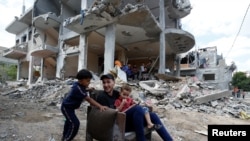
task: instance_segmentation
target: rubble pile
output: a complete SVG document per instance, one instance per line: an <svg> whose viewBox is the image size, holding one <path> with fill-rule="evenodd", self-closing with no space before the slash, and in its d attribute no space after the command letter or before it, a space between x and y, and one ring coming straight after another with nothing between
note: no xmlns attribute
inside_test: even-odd
<svg viewBox="0 0 250 141"><path fill-rule="evenodd" d="M193 77L188 77L177 82L155 80L141 81L139 82L140 86L132 85L133 87L134 94L134 98L138 98L144 97L144 99L150 99L158 109L163 109L167 110L170 106L178 110L193 111L201 112L209 114L213 114L225 116L229 116L237 118L240 118L240 113L243 111L247 113L250 113L249 103L244 102L241 98L232 98L231 91L215 89L216 88L205 83L199 81ZM145 96L140 96L142 92Z"/></svg>
<svg viewBox="0 0 250 141"><path fill-rule="evenodd" d="M214 89L214 87L204 84L193 77L183 78L181 81L166 81L160 80L132 81L126 82L133 88L132 95L133 98L139 101L150 101L154 106L157 112L162 112L162 110L166 110L171 107L178 110L193 111L226 116L232 116L238 118L240 117L240 113L243 112L250 113L250 109L248 103L244 103L241 99L231 97L231 92L227 90L222 90ZM60 106L62 99L69 90L71 85L74 80L51 80L45 82L32 85L29 89L24 86L8 86L1 94L9 97L13 99L18 98L23 98L28 99L32 102L43 102L49 106ZM90 85L97 89L102 89L101 83L99 79L94 79ZM116 88L119 88L121 85L118 80L118 84L116 81Z"/></svg>
<svg viewBox="0 0 250 141"><path fill-rule="evenodd" d="M32 85L30 88L26 88L25 86L19 86L19 87L11 85L12 86L7 86L1 94L5 96L10 96L8 97L13 99L17 98L21 98L28 99L32 102L44 102L46 105L51 106L55 106L58 104L60 104L62 99L67 93L70 89L70 85L67 84L68 81L52 80Z"/></svg>

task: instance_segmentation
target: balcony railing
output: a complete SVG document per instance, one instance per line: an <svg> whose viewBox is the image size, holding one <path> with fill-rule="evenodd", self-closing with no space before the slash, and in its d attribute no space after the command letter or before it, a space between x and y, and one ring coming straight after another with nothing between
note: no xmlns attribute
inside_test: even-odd
<svg viewBox="0 0 250 141"><path fill-rule="evenodd" d="M28 43L23 43L19 44L11 48L4 50L4 53L6 53L12 50L16 50L24 52L27 52L28 50Z"/></svg>

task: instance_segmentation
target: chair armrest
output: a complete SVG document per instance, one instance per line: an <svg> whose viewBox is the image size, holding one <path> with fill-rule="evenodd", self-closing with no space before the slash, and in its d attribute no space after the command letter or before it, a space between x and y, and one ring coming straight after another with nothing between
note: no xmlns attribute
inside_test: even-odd
<svg viewBox="0 0 250 141"><path fill-rule="evenodd" d="M118 112L116 118L113 130L113 139L114 141L119 140L123 141L124 139L125 141L125 126L126 118L126 114L122 112Z"/></svg>
<svg viewBox="0 0 250 141"><path fill-rule="evenodd" d="M126 114L122 112L119 112L113 109L109 109L105 111L102 112L94 107L90 106L88 106L87 115L87 122L86 135L88 135L88 138L93 138L99 140L115 141L118 140L125 140L125 130Z"/></svg>

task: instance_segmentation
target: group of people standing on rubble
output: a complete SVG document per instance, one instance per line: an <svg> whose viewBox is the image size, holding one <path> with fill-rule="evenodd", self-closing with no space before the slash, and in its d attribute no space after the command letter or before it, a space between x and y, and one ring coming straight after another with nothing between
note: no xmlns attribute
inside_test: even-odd
<svg viewBox="0 0 250 141"><path fill-rule="evenodd" d="M105 112L108 108L115 109L119 108L120 106L116 107L117 101L123 95L129 95L130 91L118 91L114 89L115 83L115 76L112 74L104 74L100 77L102 82L103 89L96 99L94 99L89 96L89 92L93 90L93 88L89 87L90 82L93 77L91 72L85 69L81 69L76 75L77 81L73 83L72 87L70 91L64 99L61 105L61 111L65 118L65 122L62 135L62 141L72 141L77 134L79 129L80 123L79 119L76 115L75 110L79 108L81 104L84 100L88 102L93 106L97 107L101 111ZM164 141L173 141L173 140L166 128L164 126L157 114L149 110L147 114L141 105L136 104L124 112L126 115L126 121L125 125L126 131L134 131L136 134L136 141L146 141L144 134L144 127L147 126L155 130L162 139ZM123 100L121 104L125 104L128 102ZM146 115L152 121L148 122Z"/></svg>
<svg viewBox="0 0 250 141"><path fill-rule="evenodd" d="M242 94L242 96L243 100L245 97L245 93L243 89L239 89L236 85L233 89L232 94L233 98L234 97L240 98Z"/></svg>
<svg viewBox="0 0 250 141"><path fill-rule="evenodd" d="M136 80L148 80L149 78L148 74L152 66L152 62L150 59L149 62L147 64L143 63L142 63L140 67L136 67L138 66L136 64L132 65L130 63L126 64L121 62L117 59L115 59L115 64L114 62L115 67L118 67L125 72L128 79L130 78L130 79L134 80L138 79Z"/></svg>

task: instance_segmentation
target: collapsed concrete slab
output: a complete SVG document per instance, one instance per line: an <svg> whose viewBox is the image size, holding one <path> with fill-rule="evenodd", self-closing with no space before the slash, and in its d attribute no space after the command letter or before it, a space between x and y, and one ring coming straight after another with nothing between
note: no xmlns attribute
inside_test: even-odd
<svg viewBox="0 0 250 141"><path fill-rule="evenodd" d="M220 99L218 98L229 97L231 95L231 91L225 90L223 91L222 91L215 93L211 94L198 97L195 98L194 101L195 104L201 104L209 102L215 100Z"/></svg>
<svg viewBox="0 0 250 141"><path fill-rule="evenodd" d="M155 80L149 80L147 81L140 81L139 83L140 87L144 88L144 89L149 91L150 93L155 94L164 94L168 92L168 89L166 88L161 88L161 85L159 81Z"/></svg>
<svg viewBox="0 0 250 141"><path fill-rule="evenodd" d="M10 91L9 91L1 93L1 95L5 96L16 92L19 90L12 90Z"/></svg>
<svg viewBox="0 0 250 141"><path fill-rule="evenodd" d="M154 75L159 79L161 79L165 81L178 81L182 79L171 75L163 74L158 74L160 73Z"/></svg>

